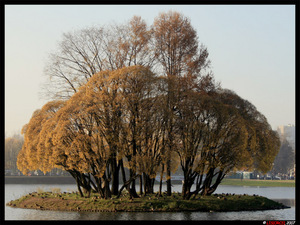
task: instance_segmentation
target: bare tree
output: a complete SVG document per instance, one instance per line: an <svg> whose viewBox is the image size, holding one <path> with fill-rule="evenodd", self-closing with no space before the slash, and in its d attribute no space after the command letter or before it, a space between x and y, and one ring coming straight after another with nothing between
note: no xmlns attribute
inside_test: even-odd
<svg viewBox="0 0 300 225"><path fill-rule="evenodd" d="M137 16L135 16L127 23L119 25L115 24L107 27L92 27L79 30L72 32L64 33L57 52L50 54L48 63L45 68L45 73L49 81L43 87L44 91L42 94L51 99L67 99L79 90L77 89L86 83L95 73L106 70L115 70L126 66L137 65L141 65L149 67L153 64L154 58L150 45L151 32L148 28L144 20Z"/></svg>
<svg viewBox="0 0 300 225"><path fill-rule="evenodd" d="M209 66L210 62L208 59L208 51L203 45L199 45L198 37L196 32L192 26L189 19L183 15L177 12L170 11L167 13L161 13L154 21L153 27L154 37L154 42L157 58L162 67L162 71L165 75L184 76L199 76L201 72Z"/></svg>
<svg viewBox="0 0 300 225"><path fill-rule="evenodd" d="M175 91L179 89L175 87L174 77L187 77L191 80L195 80L200 77L202 71L208 68L209 64L207 49L201 45L199 48L197 35L188 18L177 12L170 11L167 13L161 13L154 21L153 28L155 54L162 74L167 76L168 80L166 104L166 126L169 157L174 147L174 124L175 120L174 113L178 97ZM171 176L170 167L171 163L169 159L167 162L167 194L171 196Z"/></svg>
<svg viewBox="0 0 300 225"><path fill-rule="evenodd" d="M68 98L78 91L78 88L87 82L92 75L104 69L105 65L104 56L102 52L103 38L104 33L103 28L88 28L63 34L63 38L59 45L59 49L58 52L50 54L48 63L45 68L45 73L49 79L49 83L45 84L44 88L46 89L46 93L50 98L59 99L64 99Z"/></svg>

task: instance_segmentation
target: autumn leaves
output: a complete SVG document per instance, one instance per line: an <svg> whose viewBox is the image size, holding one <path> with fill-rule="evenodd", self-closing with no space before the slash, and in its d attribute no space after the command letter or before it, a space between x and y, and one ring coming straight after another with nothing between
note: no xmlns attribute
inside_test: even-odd
<svg viewBox="0 0 300 225"><path fill-rule="evenodd" d="M154 180L158 174L162 177L167 171L167 163L174 172L179 166L184 173L183 198L188 199L193 195L201 194L206 195L212 194L225 175L233 169L250 168L255 168L263 170L270 167L278 146L277 136L273 133L264 117L257 111L253 105L230 91L221 89L210 83L210 90L201 88L201 82L193 84L193 88L186 89L186 84L191 82L186 78L177 78L159 77L143 66L132 66L113 71L104 71L96 74L67 101L53 101L46 104L42 109L35 112L30 121L24 128L25 142L18 158L18 168L24 172L39 169L46 173L56 166L67 171L76 179L80 193L95 191L100 193L103 198L107 198L114 194L119 194L119 174L121 173L124 186L133 197L138 197L134 182L140 178L140 192L153 193ZM192 184L196 184L196 189L191 192ZM129 176L125 174L125 168L129 169ZM172 130L170 141L170 126ZM174 97L171 102L170 96Z"/></svg>
<svg viewBox="0 0 300 225"><path fill-rule="evenodd" d="M136 16L125 26L114 26L109 32L102 29L86 29L76 34L65 34L60 53L53 55L47 71L52 80L52 87L56 87L53 97L63 99L48 102L41 110L37 110L23 130L25 142L18 158L18 167L23 173L38 169L46 172L57 166L69 172L76 181L80 194L89 196L92 191L98 192L103 198L108 198L112 195L118 195L125 187L132 197L138 197L135 182L139 182L140 194L153 193L155 177L160 176L160 196L164 176L167 181L167 194L171 196L171 174L179 168L183 171L184 179L182 193L184 200L198 194L209 195L214 192L221 181L228 172L235 169L256 168L264 171L270 168L279 147L279 139L271 129L263 115L258 112L253 105L231 91L223 89L215 82L211 72L207 71L209 67L208 52L204 46L198 44L198 37L188 18L176 12L161 13L155 20L150 30L141 18ZM119 177L124 183L120 188Z"/></svg>

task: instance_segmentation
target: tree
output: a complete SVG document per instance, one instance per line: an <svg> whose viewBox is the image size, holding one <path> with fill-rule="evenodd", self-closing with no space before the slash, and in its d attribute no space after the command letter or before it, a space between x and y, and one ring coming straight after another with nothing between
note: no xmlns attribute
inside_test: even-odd
<svg viewBox="0 0 300 225"><path fill-rule="evenodd" d="M167 122L166 121L167 148L166 152L171 156L174 146L174 118L173 114L176 103L176 88L172 77L188 77L193 80L200 76L200 75L209 65L207 50L202 45L199 49L198 42L198 38L196 32L193 28L188 18L179 13L170 11L167 13L161 13L154 21L153 27L154 39L154 46L161 74L167 75L168 80L166 105L165 110ZM169 159L166 164L167 170L167 191L168 195L171 195L171 173L170 171L171 159Z"/></svg>
<svg viewBox="0 0 300 225"><path fill-rule="evenodd" d="M144 128L148 127L146 118L152 116L149 112L154 104L155 98L155 78L153 73L147 68L140 66L132 66L112 71L102 72L93 76L87 84L86 88L89 98L85 101L91 101L89 103L94 110L90 111L98 124L102 126L101 130L112 153L110 160L112 164L111 170L117 179L119 178L119 169L122 170L124 184L126 184L127 189L133 197L137 197L135 186L135 180L137 176L137 172L142 173L142 167L137 163L136 158L141 155L142 147L142 139ZM124 176L124 156L126 159L126 165L130 171L130 178L127 180Z"/></svg>
<svg viewBox="0 0 300 225"><path fill-rule="evenodd" d="M24 134L24 144L18 156L17 165L19 170L21 170L23 174L27 174L30 171L39 169L45 173L56 167L61 168L69 172L76 180L80 194L83 196L80 186L86 190L90 191L90 187L88 183L87 178L82 171L84 164L77 161L74 162L74 158L67 155L68 151L68 144L73 140L70 134L71 129L66 129L67 121L63 120L56 120L63 115L65 103L64 101L51 101L44 105L41 110L36 110L28 124L23 127L22 131ZM62 124L58 122L64 122Z"/></svg>
<svg viewBox="0 0 300 225"><path fill-rule="evenodd" d="M267 171L271 169L271 165L278 150L279 142L278 136L271 129L264 116L260 114L252 104L241 98L231 91L221 89L213 83L207 82L207 76L205 80L198 83L198 88L192 89L186 89L185 82L189 82L189 79L180 79L181 88L178 102L176 109L175 119L177 150L180 160L181 167L184 173L184 180L182 192L183 198L188 199L193 195L200 193L203 195L209 195L213 193L227 173L232 170L256 168L262 171ZM191 188L195 183L195 189L192 193ZM203 89L203 82L207 83Z"/></svg>
<svg viewBox="0 0 300 225"><path fill-rule="evenodd" d="M125 121L123 128L124 129L123 142L127 150L125 154L127 159L129 168L132 174L143 174L144 186L144 193L153 193L153 188L154 180L160 161L162 144L160 138L162 122L161 117L160 110L158 107L158 98L159 94L158 85L159 79L147 68L139 66L135 66L119 70L119 76L120 80L119 85L123 108L124 115L123 119Z"/></svg>
<svg viewBox="0 0 300 225"><path fill-rule="evenodd" d="M275 174L279 173L284 174L288 174L290 169L292 169L294 165L295 157L293 150L289 143L286 139L284 139L281 144L280 150L279 151L274 161L274 165L272 170Z"/></svg>
<svg viewBox="0 0 300 225"><path fill-rule="evenodd" d="M24 142L24 140L22 136L17 134L10 137L5 138L5 168L6 170L10 170L16 172L17 170L16 161L17 163L17 156L22 148L22 146Z"/></svg>
<svg viewBox="0 0 300 225"><path fill-rule="evenodd" d="M45 73L49 79L49 83L44 84L45 93L48 97L56 99L67 99L77 92L78 88L87 82L90 77L95 73L106 69L105 66L104 54L102 49L104 44L103 38L105 34L104 29L100 27L101 28L88 28L63 34L63 38L59 45L59 51L55 53L50 54L49 60L45 68Z"/></svg>
<svg viewBox="0 0 300 225"><path fill-rule="evenodd" d="M148 29L147 25L143 19L139 16L133 16L133 18L128 22L124 24L111 26L110 29L107 29L105 37L105 45L103 49L107 56L108 69L113 70L119 69L123 67L127 67L135 65L139 65L147 67L151 67L155 58L154 57L153 51L150 47L150 42L152 35L151 30Z"/></svg>
<svg viewBox="0 0 300 225"><path fill-rule="evenodd" d="M222 94L218 96L220 96L221 101L236 108L241 116L244 118L246 127L248 134L248 144L247 148L250 153L251 151L251 157L247 160L249 163L249 165L245 167L251 168L250 165L252 165L252 168L259 170L265 173L271 170L274 160L279 150L280 146L280 140L277 132L273 131L267 120L265 116L260 113L253 104L246 100L241 98L234 92L229 90L223 89Z"/></svg>
<svg viewBox="0 0 300 225"><path fill-rule="evenodd" d="M209 100L208 106L205 106L206 111L205 128L205 132L203 140L203 149L205 153L204 156L207 166L203 168L205 170L199 174L207 174L200 189L202 178L197 179L196 191L192 194L197 194L197 191L201 191L201 195L209 195L213 193L227 173L236 168L239 168L244 165L245 160L248 160L249 155L246 150L247 142L247 132L245 128L244 121L235 108L232 107L215 100Z"/></svg>
<svg viewBox="0 0 300 225"><path fill-rule="evenodd" d="M208 54L207 49L202 46L198 47L198 43L197 36L188 19L182 15L176 12L171 12L167 13L162 13L154 22L153 29L149 30L146 24L140 17L134 16L127 24L121 25L113 25L110 29L106 28L93 28L85 29L72 33L68 33L64 34L64 38L60 45L61 51L51 55L51 59L46 70L52 81L48 87L54 87L54 98L69 98L72 94L77 92L79 87L85 83L97 72L102 71L107 69L114 70L127 66L135 65L152 66L157 67L160 71L169 76L190 76L195 78L206 69L209 64L207 58ZM171 82L169 82L167 103L168 107L167 113L172 113L172 109L175 99ZM173 139L172 134L172 118L171 116L167 126L169 149L167 152L171 153ZM168 178L170 177L170 160L167 160L167 164ZM168 194L171 193L171 184L169 178L168 181Z"/></svg>
<svg viewBox="0 0 300 225"><path fill-rule="evenodd" d="M184 173L184 180L182 192L183 198L189 199L194 194L198 194L201 190L204 195L208 194L208 190L213 191L213 187L217 186L227 172L235 166L237 161L241 159L241 153L245 147L245 130L243 126L243 122L236 111L232 108L225 105L215 99L215 96L210 96L206 94L193 91L185 91L177 108L176 118L178 130L178 154L180 158L181 167ZM217 177L216 183L211 187L212 178ZM195 182L196 188L194 192L189 191Z"/></svg>
<svg viewBox="0 0 300 225"><path fill-rule="evenodd" d="M121 142L118 154L126 157L126 164L130 171L130 177L128 180L124 177L123 164L124 159L120 164L122 171L124 184L132 197L137 197L135 186L135 178L145 172L146 169L153 176L158 163L157 161L159 148L159 140L157 134L155 139L151 138L149 132L150 127L154 128L152 122L151 117L155 114L152 108L154 107L157 93L156 86L157 80L152 72L147 68L139 66L133 66L114 71L109 73L106 80L105 87L107 87L110 93L114 93L115 98L110 98L107 103L118 106L117 112L121 119L118 123L119 125L119 134L115 129L111 132L117 135L118 140L114 139L111 144ZM148 166L145 166L143 163L148 156ZM91 82L96 79L100 82L106 79L99 79L92 77ZM150 163L156 160L156 162L149 167ZM149 175L144 174L144 181L146 181L145 177ZM148 188L148 192L154 191ZM147 140L147 143L143 142ZM153 154L150 154L151 150Z"/></svg>
<svg viewBox="0 0 300 225"><path fill-rule="evenodd" d="M17 159L17 164L18 168L23 174L27 174L30 171L40 169L44 172L50 171L52 167L51 162L48 157L44 157L44 146L38 144L39 143L41 136L40 134L43 127L43 124L47 122L47 120L53 117L59 108L63 106L64 102L62 101L51 101L44 105L43 108L34 112L28 124L24 125L22 129L22 133L24 134L24 143L20 152Z"/></svg>
<svg viewBox="0 0 300 225"><path fill-rule="evenodd" d="M158 133L154 134L150 130L151 124L156 117L153 109L158 92L156 86L157 79L149 69L141 66L133 66L113 71L103 71L95 75L67 101L53 101L46 104L41 110L37 110L33 115L28 125L24 126L25 142L21 155L26 154L26 158L19 158L19 167L24 172L39 169L45 172L54 167L59 167L69 172L76 180L79 192L83 196L81 188L90 195L91 190L98 191L103 198L108 198L113 194L118 194L119 169L123 166L123 158L127 158L128 166L131 172L129 180L124 179L128 189L132 197L138 197L136 192L134 183L138 172L146 177L151 176L152 180L159 163L159 151L160 147ZM140 159L147 164L136 163ZM112 180L112 189L109 191L109 185ZM160 119L155 122L159 125ZM151 192L148 185L147 191Z"/></svg>
<svg viewBox="0 0 300 225"><path fill-rule="evenodd" d="M162 13L157 17L155 19L153 25L154 39L154 43L157 59L162 68L161 74L177 76L198 76L209 66L210 62L207 58L208 54L207 49L203 45L199 46L197 34L191 24L189 19L183 15L177 12L170 11L167 13Z"/></svg>
<svg viewBox="0 0 300 225"><path fill-rule="evenodd" d="M208 71L210 63L207 49L199 44L197 35L188 18L179 13L170 11L159 15L154 21L150 30L142 18L135 15L128 23L107 27L83 29L75 32L65 34L58 53L52 55L46 71L53 81L51 85L54 89L52 97L66 99L48 102L42 109L36 111L27 125L23 126L24 144L18 156L18 168L25 174L30 170L39 169L46 172L54 168L60 168L69 172L76 180L79 193L83 196L92 192L98 192L102 198L109 198L113 195L119 195L125 187L132 198L138 197L135 184L138 177L140 181L140 194L153 193L154 178L160 173L160 196L164 173L167 181L167 195L171 195L171 174L179 165L185 174L182 190L183 199L188 199L197 194L208 195L212 194L229 171L254 168L264 172L270 170L280 144L278 136L272 130L266 119L251 103L229 90L223 89L214 79L212 72ZM119 178L121 172L124 185L119 189ZM129 178L125 173L125 167L129 168ZM194 184L196 190L190 191Z"/></svg>
<svg viewBox="0 0 300 225"><path fill-rule="evenodd" d="M45 75L49 78L49 82L44 84L45 93L48 98L57 99L68 99L96 73L107 70L115 70L127 66L137 65L152 66L154 59L150 45L151 32L144 21L138 16L134 16L129 22L119 25L115 24L105 27L96 27L86 28L72 32L64 33L60 43L58 52L50 54L49 60L45 68Z"/></svg>

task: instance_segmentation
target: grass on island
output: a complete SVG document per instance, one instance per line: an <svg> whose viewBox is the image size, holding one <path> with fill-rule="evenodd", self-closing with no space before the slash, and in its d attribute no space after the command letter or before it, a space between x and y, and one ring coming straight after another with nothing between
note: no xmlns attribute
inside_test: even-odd
<svg viewBox="0 0 300 225"><path fill-rule="evenodd" d="M295 180L263 180L245 179L227 179L225 178L221 183L220 185L224 185L243 186L257 186L274 187L295 187Z"/></svg>
<svg viewBox="0 0 300 225"><path fill-rule="evenodd" d="M119 211L138 212L160 212L193 211L201 211L205 212L216 211L242 211L261 210L278 209L287 208L282 204L260 196L236 195L215 194L211 196L198 196L194 199L188 200L183 200L179 193L173 193L172 196L168 196L158 197L154 194L149 195L134 199L130 199L126 191L118 200L114 197L107 200L99 198L99 194L94 194L89 198L80 197L78 193L74 193L34 192L15 200L11 201L6 205L13 207L20 208L65 211L79 211L102 212L115 212Z"/></svg>

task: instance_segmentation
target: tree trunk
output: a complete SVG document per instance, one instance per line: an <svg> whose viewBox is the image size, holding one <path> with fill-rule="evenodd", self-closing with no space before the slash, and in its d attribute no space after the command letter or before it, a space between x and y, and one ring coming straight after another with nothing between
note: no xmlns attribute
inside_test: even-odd
<svg viewBox="0 0 300 225"><path fill-rule="evenodd" d="M199 175L198 173L196 183L196 187L195 191L191 192L191 196L194 195L194 197L200 192L202 188L201 187L202 182L203 174Z"/></svg>
<svg viewBox="0 0 300 225"><path fill-rule="evenodd" d="M139 178L140 184L140 188L139 186L140 190L140 195L144 194L143 193L143 182L142 175L139 176L140 180ZM145 194L146 194L146 193L145 192Z"/></svg>
<svg viewBox="0 0 300 225"><path fill-rule="evenodd" d="M117 164L117 159L113 158L115 159L112 159L111 166L112 172L111 170L112 175L112 179L111 192L113 195L117 195L119 191L119 168L120 168Z"/></svg>
<svg viewBox="0 0 300 225"><path fill-rule="evenodd" d="M81 197L84 197L82 190L81 190L78 178L76 178L77 187Z"/></svg>
<svg viewBox="0 0 300 225"><path fill-rule="evenodd" d="M167 186L167 196L171 196L172 191L171 184L171 166L170 155L169 158L167 162L167 176L166 174L167 178L167 182L166 180Z"/></svg>
<svg viewBox="0 0 300 225"><path fill-rule="evenodd" d="M111 198L111 192L109 186L109 181L106 179L105 178L104 185L105 183L104 188L104 198L106 199Z"/></svg>
<svg viewBox="0 0 300 225"><path fill-rule="evenodd" d="M208 191L207 190L207 195L211 195L217 188L225 176L227 174L222 172L224 171L219 171L218 176L215 182L212 186L211 185Z"/></svg>
<svg viewBox="0 0 300 225"><path fill-rule="evenodd" d="M202 195L211 195L216 189L225 175L225 172L224 175L222 171L220 171L218 172L218 176L214 185L211 186L212 181L213 177L217 174L214 175L215 168L211 168L207 174L205 179L204 181L203 188L201 194Z"/></svg>
<svg viewBox="0 0 300 225"><path fill-rule="evenodd" d="M131 172L130 171L131 176L129 177L133 180L131 181L130 194L131 194L133 198L137 198L139 197L136 191L135 180L137 176L132 170L130 170Z"/></svg>
<svg viewBox="0 0 300 225"><path fill-rule="evenodd" d="M191 196L192 195L191 190L191 186L192 188L193 182L194 182L192 178L186 177L188 178L185 178L183 183L182 190L182 195L183 199L184 199L188 200Z"/></svg>
<svg viewBox="0 0 300 225"><path fill-rule="evenodd" d="M133 192L131 190L130 185L133 180L137 178L137 176L138 176L140 175L135 175L135 176L130 178L129 180L124 182L123 186L121 187L117 196L117 198L119 198L121 194L121 193L125 187L126 187L126 188L129 193L131 198L135 198L140 196L137 196L135 197Z"/></svg>
<svg viewBox="0 0 300 225"><path fill-rule="evenodd" d="M124 161L120 161L120 165L123 181L123 185L119 191L117 198L119 198L121 194L121 193L125 187L129 193L131 198L137 198L139 197L136 192L135 190L135 185L133 186L134 188L132 188L131 189L130 184L132 184L139 175L133 175L133 173L131 169L130 172L130 176L129 180L126 180L126 176L124 167L123 162Z"/></svg>
<svg viewBox="0 0 300 225"><path fill-rule="evenodd" d="M145 195L148 194L152 194L154 193L153 188L153 179L149 178L151 177L145 173L143 173L144 181L144 191Z"/></svg>
<svg viewBox="0 0 300 225"><path fill-rule="evenodd" d="M160 177L159 192L159 196L162 196L162 184L163 178L164 164L162 164L162 167Z"/></svg>
<svg viewBox="0 0 300 225"><path fill-rule="evenodd" d="M151 181L151 192L153 195L154 191L155 178L152 178Z"/></svg>

